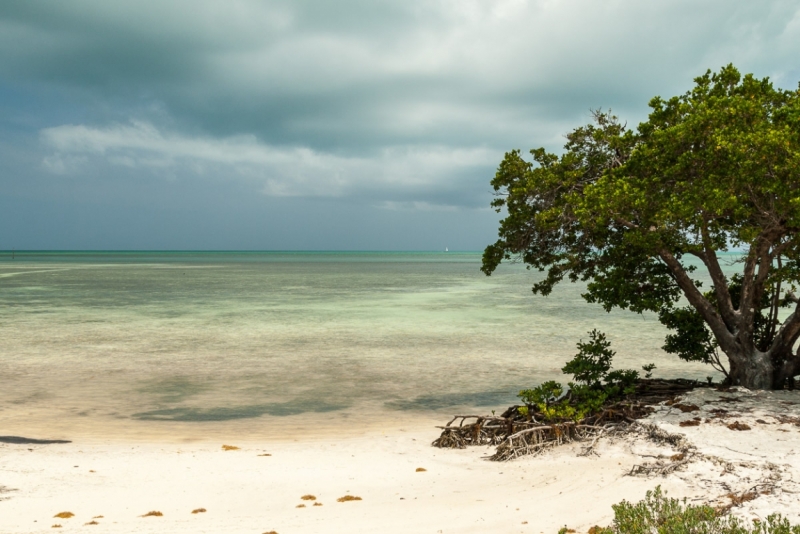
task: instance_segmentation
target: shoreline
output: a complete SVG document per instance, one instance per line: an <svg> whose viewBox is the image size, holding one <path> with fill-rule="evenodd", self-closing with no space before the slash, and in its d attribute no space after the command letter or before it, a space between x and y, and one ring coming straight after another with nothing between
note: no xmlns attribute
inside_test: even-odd
<svg viewBox="0 0 800 534"><path fill-rule="evenodd" d="M635 502L659 484L672 497L725 506L727 493L738 495L757 485L758 496L731 511L748 518L762 518L772 512L781 512L795 523L799 519L793 510L800 473L800 392L749 392L739 389L723 393L706 388L686 394L680 403L697 406L697 410L685 412L662 403L646 421L667 432L686 436L694 455L688 463L664 477L627 476L636 465L668 461L676 448L650 441L636 434L600 440L594 456L579 456L580 441L506 463L484 460L495 448L439 449L430 446L438 430L394 426L354 436L319 436L313 439L255 440L230 437L186 443L88 439L53 445L0 444L0 486L10 490L0 493L0 532L52 532L56 523L66 532L96 520L98 529L110 532L218 532L253 533L372 532L497 532L548 533L565 526L585 533L592 525L606 526L614 516L611 506L624 499ZM729 429L734 421L750 426L749 432ZM336 502L346 495L362 497L362 501ZM57 520L54 514L69 511L76 516ZM679 424L697 417L702 421L693 427ZM159 517L140 517L152 510L164 513ZM302 501L302 495L315 495L316 501ZM222 445L237 446L238 450L223 450ZM206 512L191 514L202 507Z"/></svg>

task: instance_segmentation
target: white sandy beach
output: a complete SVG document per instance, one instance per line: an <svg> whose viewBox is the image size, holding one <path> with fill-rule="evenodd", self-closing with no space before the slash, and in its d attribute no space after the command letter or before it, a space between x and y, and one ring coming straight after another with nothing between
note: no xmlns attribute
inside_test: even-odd
<svg viewBox="0 0 800 534"><path fill-rule="evenodd" d="M681 469L665 477L626 476L634 465L657 460L667 461L676 451L635 436L601 442L595 456L579 456L580 443L508 463L497 463L482 459L491 449L443 450L429 446L438 433L435 429L389 429L351 438L307 438L297 441L254 442L233 437L222 442L148 443L75 439L74 443L43 445L0 444L0 533L54 532L53 525L60 524L62 531L92 529L105 532L312 533L403 533L554 532L565 525L585 533L593 524L607 525L613 516L611 505L624 499L635 501L659 484L672 496L689 498L693 502L730 503L729 494L738 494L755 487L759 497L733 509L733 513L759 518L778 510L798 521L797 494L800 490L800 430L789 418L800 416L800 393L753 393L742 390L728 393L697 389L681 402L700 406L700 411L687 413L665 405L649 419L668 432L685 434L699 456ZM680 427L677 422L700 416L700 426ZM750 426L752 430L738 431L727 428L734 420ZM65 510L76 514L67 520L52 517ZM362 497L362 501L336 502L345 495ZM150 511L161 511L162 517L140 517ZM222 444L239 446L240 450L222 450ZM306 494L316 495L316 501L300 500Z"/></svg>

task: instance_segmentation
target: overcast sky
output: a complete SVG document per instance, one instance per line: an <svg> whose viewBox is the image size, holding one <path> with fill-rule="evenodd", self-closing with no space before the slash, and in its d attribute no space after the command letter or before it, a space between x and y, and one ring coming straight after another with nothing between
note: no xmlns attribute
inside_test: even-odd
<svg viewBox="0 0 800 534"><path fill-rule="evenodd" d="M322 1L18 1L0 2L0 249L220 249L479 250L495 239L498 217L490 208L490 180L505 151L543 146L558 152L567 131L589 121L589 108L611 108L632 126L646 117L648 100L657 94L666 97L687 91L693 77L731 62L745 72L768 77L783 88L796 88L800 77L800 5L797 1L699 0L473 1L468 0Z"/></svg>

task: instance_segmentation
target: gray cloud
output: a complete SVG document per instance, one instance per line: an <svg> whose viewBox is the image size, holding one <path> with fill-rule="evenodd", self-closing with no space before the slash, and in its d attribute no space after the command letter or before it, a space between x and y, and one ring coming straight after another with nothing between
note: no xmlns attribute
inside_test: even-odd
<svg viewBox="0 0 800 534"><path fill-rule="evenodd" d="M266 196L318 197L337 202L351 199L377 209L407 211L470 209L488 204L488 181L505 150L543 145L557 151L567 130L588 120L589 107L611 107L632 124L646 117L646 102L656 94L668 96L687 90L693 76L731 62L786 87L796 86L800 73L795 54L800 47L800 9L796 2L731 0L641 2L637 0L444 1L232 1L116 2L77 0L70 2L10 1L0 4L0 120L7 151L28 154L13 161L36 161L35 170L3 164L0 184L32 197L40 194L13 180L35 173L31 184L59 180L76 185L110 176L133 181L142 190L156 191L164 179L197 187L230 182L232 198L243 189Z"/></svg>
<svg viewBox="0 0 800 534"><path fill-rule="evenodd" d="M459 177L475 167L489 167L497 158L497 154L485 148L444 148L435 146L387 147L370 157L344 156L316 151L310 148L272 146L261 143L252 135L225 138L195 137L160 130L150 123L133 121L129 124L117 124L102 128L66 125L43 129L41 133L42 143L54 151L43 159L43 167L54 174L77 174L98 159L110 165L158 173L208 175L241 179L259 184L265 194L272 196L319 196L323 197L401 195L421 190L432 191L455 189Z"/></svg>

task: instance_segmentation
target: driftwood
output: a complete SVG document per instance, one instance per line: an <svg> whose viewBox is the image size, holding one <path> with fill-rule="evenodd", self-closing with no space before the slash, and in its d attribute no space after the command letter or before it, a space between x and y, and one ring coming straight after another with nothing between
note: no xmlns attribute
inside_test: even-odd
<svg viewBox="0 0 800 534"><path fill-rule="evenodd" d="M636 421L652 413L652 405L666 401L674 401L675 397L697 387L705 386L695 381L679 380L640 379L636 385L636 392L623 400L609 403L598 412L578 421L549 421L537 420L538 413L530 413L526 416L519 412L520 405L511 406L499 416L456 415L444 426L440 426L441 434L431 445L442 448L463 448L477 445L496 446L496 452L488 458L495 461L505 461L526 455L537 454L551 447L574 441L593 440L580 454L591 454L599 437L606 434L620 432Z"/></svg>

